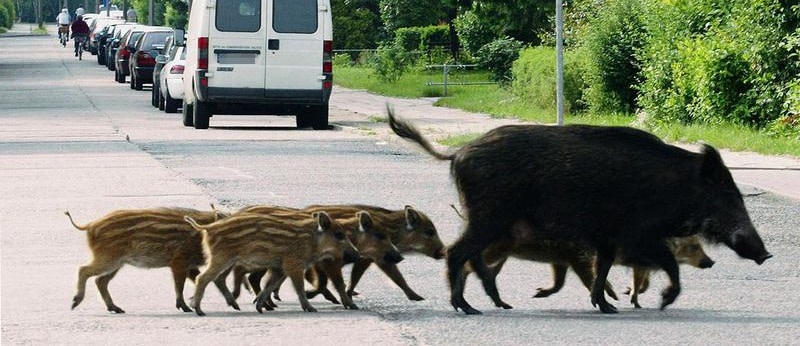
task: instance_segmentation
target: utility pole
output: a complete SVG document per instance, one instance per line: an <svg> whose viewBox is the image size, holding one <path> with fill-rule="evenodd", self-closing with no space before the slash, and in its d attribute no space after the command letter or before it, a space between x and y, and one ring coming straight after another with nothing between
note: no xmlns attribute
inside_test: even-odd
<svg viewBox="0 0 800 346"><path fill-rule="evenodd" d="M562 0L556 0L556 77L557 109L557 125L564 125L564 79L563 72L564 74L563 51L563 15Z"/></svg>
<svg viewBox="0 0 800 346"><path fill-rule="evenodd" d="M43 29L43 24L42 5L42 0L36 0L36 16L39 29Z"/></svg>
<svg viewBox="0 0 800 346"><path fill-rule="evenodd" d="M154 0L149 0L148 5L148 25L154 25Z"/></svg>

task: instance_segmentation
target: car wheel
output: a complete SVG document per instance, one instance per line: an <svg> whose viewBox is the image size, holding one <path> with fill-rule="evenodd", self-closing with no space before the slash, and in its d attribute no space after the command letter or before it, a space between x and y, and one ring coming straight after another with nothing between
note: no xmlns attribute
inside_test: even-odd
<svg viewBox="0 0 800 346"><path fill-rule="evenodd" d="M163 95L159 91L158 100L158 106L159 110L165 110L165 99Z"/></svg>
<svg viewBox="0 0 800 346"><path fill-rule="evenodd" d="M138 79L140 78L136 78L136 83L133 82L133 77L131 77L131 84L133 85L133 89L136 90L142 90L142 87L145 85ZM131 76L133 76L132 74Z"/></svg>
<svg viewBox="0 0 800 346"><path fill-rule="evenodd" d="M211 105L206 102L202 102L196 99L193 105L193 121L195 129L208 129L211 112Z"/></svg>
<svg viewBox="0 0 800 346"><path fill-rule="evenodd" d="M177 113L178 106L180 101L171 97L167 92L164 98L164 111L167 113Z"/></svg>
<svg viewBox="0 0 800 346"><path fill-rule="evenodd" d="M115 58L111 56L107 56L106 59L106 63L107 69L111 71L115 71L115 67L113 59Z"/></svg>
<svg viewBox="0 0 800 346"><path fill-rule="evenodd" d="M159 84L154 83L152 88L151 91L151 105L154 107L158 107L159 95L159 91L157 85Z"/></svg>
<svg viewBox="0 0 800 346"><path fill-rule="evenodd" d="M115 70L116 81L119 83L125 83L125 77L117 70L116 72Z"/></svg>
<svg viewBox="0 0 800 346"><path fill-rule="evenodd" d="M99 65L105 65L105 55L99 54L97 54L97 61Z"/></svg>
<svg viewBox="0 0 800 346"><path fill-rule="evenodd" d="M186 103L186 102L185 98L182 103L182 112L183 122L184 126L193 126L193 106Z"/></svg>

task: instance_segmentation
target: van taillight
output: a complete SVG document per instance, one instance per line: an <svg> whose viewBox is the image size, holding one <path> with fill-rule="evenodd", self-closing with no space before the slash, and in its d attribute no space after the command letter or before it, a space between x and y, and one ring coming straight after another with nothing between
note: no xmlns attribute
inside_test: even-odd
<svg viewBox="0 0 800 346"><path fill-rule="evenodd" d="M208 37L199 37L198 40L198 62L197 60L198 69L208 69L208 52L209 42Z"/></svg>
<svg viewBox="0 0 800 346"><path fill-rule="evenodd" d="M323 54L322 69L325 76L325 80L323 83L323 88L328 89L332 87L332 72L333 66L332 62L333 50L333 42L329 40L325 40L323 43Z"/></svg>
<svg viewBox="0 0 800 346"><path fill-rule="evenodd" d="M184 70L184 65L173 65L170 70L170 74L183 74Z"/></svg>

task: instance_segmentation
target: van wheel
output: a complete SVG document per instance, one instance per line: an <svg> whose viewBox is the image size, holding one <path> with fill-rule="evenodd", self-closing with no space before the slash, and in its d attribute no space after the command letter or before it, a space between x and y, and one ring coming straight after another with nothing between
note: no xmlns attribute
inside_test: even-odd
<svg viewBox="0 0 800 346"><path fill-rule="evenodd" d="M329 108L327 104L317 106L313 106L309 108L307 116L310 118L310 124L314 130L325 130L329 129Z"/></svg>
<svg viewBox="0 0 800 346"><path fill-rule="evenodd" d="M193 106L193 120L195 129L208 129L209 125L209 119L211 115L211 106L209 103L196 100Z"/></svg>
<svg viewBox="0 0 800 346"><path fill-rule="evenodd" d="M167 113L177 113L177 109L180 101L176 99L173 99L168 92L164 98L164 111Z"/></svg>
<svg viewBox="0 0 800 346"><path fill-rule="evenodd" d="M194 125L193 120L193 105L191 105L187 104L185 99L184 98L182 105L182 107L183 125L189 127Z"/></svg>

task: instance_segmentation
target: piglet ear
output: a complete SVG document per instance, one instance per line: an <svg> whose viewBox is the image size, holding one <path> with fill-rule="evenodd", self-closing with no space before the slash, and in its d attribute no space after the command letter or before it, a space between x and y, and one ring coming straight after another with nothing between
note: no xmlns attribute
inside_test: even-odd
<svg viewBox="0 0 800 346"><path fill-rule="evenodd" d="M417 228L421 223L421 217L415 209L408 204L405 208L405 215L407 223L407 229L410 230Z"/></svg>
<svg viewBox="0 0 800 346"><path fill-rule="evenodd" d="M712 183L718 183L732 180L732 178L729 171L725 165L718 151L710 145L704 144L703 147L703 159L701 169L701 174L706 181Z"/></svg>
<svg viewBox="0 0 800 346"><path fill-rule="evenodd" d="M359 231L362 232L368 232L372 230L374 226L374 224L373 220L370 215L367 211L360 211L356 213L356 214L359 219Z"/></svg>
<svg viewBox="0 0 800 346"><path fill-rule="evenodd" d="M327 230L331 228L331 220L329 216L326 212L322 211L320 212L316 212L312 214L312 215L317 222L318 226L318 231L323 232L321 231Z"/></svg>

